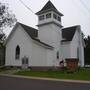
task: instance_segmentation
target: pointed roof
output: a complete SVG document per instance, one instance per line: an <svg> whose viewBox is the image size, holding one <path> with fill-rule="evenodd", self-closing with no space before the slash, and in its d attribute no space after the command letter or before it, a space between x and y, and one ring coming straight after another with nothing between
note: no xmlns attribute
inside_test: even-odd
<svg viewBox="0 0 90 90"><path fill-rule="evenodd" d="M54 11L60 15L61 16L63 16L63 14L58 11L55 7L50 0L46 3L46 4L40 11L36 13L37 15L50 11Z"/></svg>
<svg viewBox="0 0 90 90"><path fill-rule="evenodd" d="M51 1L48 1L46 4L41 10L42 11L49 9L53 9L57 11L57 10L54 5L53 5Z"/></svg>
<svg viewBox="0 0 90 90"><path fill-rule="evenodd" d="M32 39L35 38L39 37L38 36L38 30L29 26L26 25L18 22L28 34Z"/></svg>
<svg viewBox="0 0 90 90"><path fill-rule="evenodd" d="M78 25L74 26L65 28L62 29L62 38L66 40L62 40L62 42L71 41L72 41L73 38L77 29L77 27L80 25Z"/></svg>
<svg viewBox="0 0 90 90"><path fill-rule="evenodd" d="M38 30L29 26L25 25L26 24L19 23L28 34L31 38L39 43L40 43L45 46L49 49L53 49L53 47L41 41L39 41L41 40L37 38L38 36Z"/></svg>
<svg viewBox="0 0 90 90"><path fill-rule="evenodd" d="M38 36L38 30L36 29L21 23L17 22L14 27L7 39L5 43L5 46L9 40L14 32L18 26L19 24L25 31L32 39L40 44L46 48L51 49L55 48L53 47L52 46L45 43L46 42L39 41L41 40L37 38Z"/></svg>

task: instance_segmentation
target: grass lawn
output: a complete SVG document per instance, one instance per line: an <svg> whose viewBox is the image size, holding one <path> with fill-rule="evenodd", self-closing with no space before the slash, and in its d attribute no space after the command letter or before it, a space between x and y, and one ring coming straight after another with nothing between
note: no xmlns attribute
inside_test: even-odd
<svg viewBox="0 0 90 90"><path fill-rule="evenodd" d="M79 80L86 80L90 81L90 68L85 68L87 69L81 69L77 72L72 73L62 72L50 71L44 72L36 71L38 72L34 71L20 71L14 74L17 75L29 76L38 77L43 77L52 78L65 79Z"/></svg>
<svg viewBox="0 0 90 90"><path fill-rule="evenodd" d="M0 66L0 72L5 71L5 68L2 66Z"/></svg>

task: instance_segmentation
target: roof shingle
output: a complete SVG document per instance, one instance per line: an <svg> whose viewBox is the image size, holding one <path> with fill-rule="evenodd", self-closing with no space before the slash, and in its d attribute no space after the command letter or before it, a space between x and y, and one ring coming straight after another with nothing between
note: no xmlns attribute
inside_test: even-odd
<svg viewBox="0 0 90 90"><path fill-rule="evenodd" d="M76 29L78 26L79 25L75 26L64 28L62 30L62 38L65 39L61 41L63 42L70 41L72 41L74 35L76 31Z"/></svg>
<svg viewBox="0 0 90 90"><path fill-rule="evenodd" d="M34 28L28 26L21 23L19 23L28 34L31 38L35 38L38 37L38 30Z"/></svg>
<svg viewBox="0 0 90 90"><path fill-rule="evenodd" d="M44 7L38 12L36 13L37 15L50 11L54 11L60 15L63 16L63 14L58 11L52 3L51 1L48 1Z"/></svg>
<svg viewBox="0 0 90 90"><path fill-rule="evenodd" d="M28 34L32 39L36 41L50 49L53 49L53 47L41 41L39 41L41 40L37 38L38 36L38 30L28 26L21 23L19 23Z"/></svg>

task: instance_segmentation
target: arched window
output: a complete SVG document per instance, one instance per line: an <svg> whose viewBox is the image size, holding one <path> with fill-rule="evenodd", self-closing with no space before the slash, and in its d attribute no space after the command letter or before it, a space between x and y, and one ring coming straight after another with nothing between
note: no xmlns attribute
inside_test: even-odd
<svg viewBox="0 0 90 90"><path fill-rule="evenodd" d="M46 19L51 18L51 13L47 13L49 14L46 14Z"/></svg>
<svg viewBox="0 0 90 90"><path fill-rule="evenodd" d="M59 51L57 51L56 55L57 53L57 59L59 59Z"/></svg>
<svg viewBox="0 0 90 90"><path fill-rule="evenodd" d="M20 47L17 45L15 52L15 59L19 59L20 57Z"/></svg>
<svg viewBox="0 0 90 90"><path fill-rule="evenodd" d="M79 46L77 49L77 57L79 60Z"/></svg>

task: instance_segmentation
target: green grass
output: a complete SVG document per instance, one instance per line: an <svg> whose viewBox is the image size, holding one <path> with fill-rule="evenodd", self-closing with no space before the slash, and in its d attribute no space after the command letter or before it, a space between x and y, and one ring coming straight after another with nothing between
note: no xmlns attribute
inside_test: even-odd
<svg viewBox="0 0 90 90"><path fill-rule="evenodd" d="M0 72L5 71L5 70L4 66L0 66Z"/></svg>
<svg viewBox="0 0 90 90"><path fill-rule="evenodd" d="M20 71L14 74L17 75L29 76L38 77L43 77L52 78L65 79L79 80L86 80L90 81L90 69L88 68L86 69L80 69L79 72L72 73L62 72L51 71L43 72L37 71L39 72L31 71Z"/></svg>

